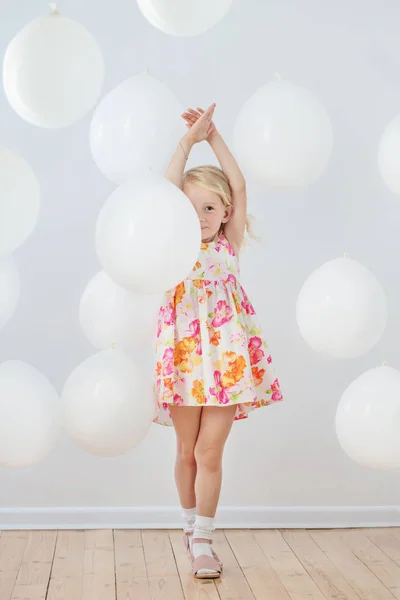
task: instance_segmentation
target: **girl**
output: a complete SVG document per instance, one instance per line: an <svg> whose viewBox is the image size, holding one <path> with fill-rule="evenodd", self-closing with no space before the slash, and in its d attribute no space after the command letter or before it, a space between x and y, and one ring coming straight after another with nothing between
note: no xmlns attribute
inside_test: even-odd
<svg viewBox="0 0 400 600"><path fill-rule="evenodd" d="M189 276L175 288L166 293L159 314L156 350L157 354L156 383L159 410L154 422L174 426L177 440L177 456L175 468L176 483L185 521L185 544L192 560L194 577L215 578L220 576L223 566L211 546L214 519L221 489L221 469L223 449L234 420L246 419L250 410L282 400L278 381L273 374L271 357L256 320L254 310L239 282L239 254L247 224L245 180L235 160L212 121L215 103L206 111L189 109L183 116L189 131L180 141L167 170L166 177L186 194L198 214L202 232L202 243L198 260ZM222 168L203 166L183 172L192 146L205 140L210 144Z"/></svg>

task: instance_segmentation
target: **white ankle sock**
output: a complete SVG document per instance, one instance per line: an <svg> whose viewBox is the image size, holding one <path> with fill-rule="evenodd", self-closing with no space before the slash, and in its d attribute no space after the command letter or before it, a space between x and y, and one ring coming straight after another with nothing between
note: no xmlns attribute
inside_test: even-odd
<svg viewBox="0 0 400 600"><path fill-rule="evenodd" d="M204 539L211 540L214 529L214 518L207 517L196 515L195 525L194 530L193 539L199 538ZM199 543L197 542L192 544L192 552L195 558L201 555L213 557L211 549L211 544L205 543ZM205 569L201 569L200 571L205 573L210 572L216 572Z"/></svg>
<svg viewBox="0 0 400 600"><path fill-rule="evenodd" d="M182 508L182 516L184 519L184 529L185 533L189 532L193 532L196 516L196 508L188 509L186 509Z"/></svg>

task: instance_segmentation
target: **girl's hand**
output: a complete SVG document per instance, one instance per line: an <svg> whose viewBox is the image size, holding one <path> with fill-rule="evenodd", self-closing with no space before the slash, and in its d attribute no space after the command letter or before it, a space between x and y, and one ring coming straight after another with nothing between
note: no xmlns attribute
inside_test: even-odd
<svg viewBox="0 0 400 600"><path fill-rule="evenodd" d="M214 135L217 133L216 127L212 120L213 114L216 106L214 103L205 111L200 108L196 110L190 109L181 115L186 122L186 126L189 130L188 135L192 138L193 142L199 142L210 139Z"/></svg>

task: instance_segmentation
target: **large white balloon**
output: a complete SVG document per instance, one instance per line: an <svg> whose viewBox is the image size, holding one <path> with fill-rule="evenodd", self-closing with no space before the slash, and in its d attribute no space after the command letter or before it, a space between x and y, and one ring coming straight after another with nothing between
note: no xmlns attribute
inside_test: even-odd
<svg viewBox="0 0 400 600"><path fill-rule="evenodd" d="M391 191L397 194L400 194L400 113L392 120L386 128L381 138L378 153L378 163L381 175L384 181Z"/></svg>
<svg viewBox="0 0 400 600"><path fill-rule="evenodd" d="M9 102L18 115L30 123L44 128L56 128L68 126L77 121L90 111L100 96L104 78L104 61L99 45L92 35L79 23L55 13L48 16L38 18L27 25L16 35L7 48L4 60L3 77L4 89Z"/></svg>
<svg viewBox="0 0 400 600"><path fill-rule="evenodd" d="M352 358L365 354L379 341L385 329L387 318L387 302L384 290L372 273L357 261L343 257L327 262L313 272L308 278L301 289L297 302L297 321L304 340L316 351L338 358Z"/></svg>
<svg viewBox="0 0 400 600"><path fill-rule="evenodd" d="M256 181L278 187L300 186L312 183L319 177L327 165L333 149L333 138L332 125L325 109L316 97L308 90L286 81L271 82L260 88L249 98L242 108L237 118L234 134L234 143L237 156L248 176Z"/></svg>
<svg viewBox="0 0 400 600"><path fill-rule="evenodd" d="M74 370L65 385L61 398L64 428L69 436L84 450L92 454L104 456L116 456L127 452L136 446L145 438L155 413L155 401L152 391L152 382L142 373L133 360L117 350L106 350L90 357Z"/></svg>
<svg viewBox="0 0 400 600"><path fill-rule="evenodd" d="M33 170L27 162L12 151L4 147L0 147L0 256L10 254L26 240L32 232L36 224L40 206L40 187Z"/></svg>
<svg viewBox="0 0 400 600"><path fill-rule="evenodd" d="M129 78L110 91L99 104L94 113L90 129L90 145L93 158L99 169L107 178L116 183L122 183L138 171L152 169L159 173L164 171L182 133L181 115L183 108L170 90L163 83L146 73Z"/></svg>
<svg viewBox="0 0 400 600"><path fill-rule="evenodd" d="M201 231L198 217L191 203L182 191L164 178L150 173L127 181L114 191L101 210L96 225L96 248L98 256L104 270L115 282L128 290L143 294L160 293L172 288L182 281L190 272L198 257L201 243Z"/></svg>
<svg viewBox="0 0 400 600"><path fill-rule="evenodd" d="M388 366L382 366L368 371L351 383L344 393L338 405L336 416L336 430L339 441L343 449L351 459L365 466L375 469L383 470L400 469L400 372Z"/></svg>
<svg viewBox="0 0 400 600"><path fill-rule="evenodd" d="M139 7L144 15L153 26L168 34L178 36L195 36L203 33L215 26L226 14L229 10L232 4L232 0L137 0Z"/></svg>
<svg viewBox="0 0 400 600"><path fill-rule="evenodd" d="M33 367L23 362L15 360L11 360L0 364L0 465L7 467L24 467L42 460L52 449L60 434L61 430L59 398L55 390L46 377Z"/></svg>
<svg viewBox="0 0 400 600"><path fill-rule="evenodd" d="M89 282L81 298L79 310L80 324L87 338L96 348L105 349L113 347L128 352L140 350L143 345L152 341L156 333L158 309L161 303L159 296L140 295L130 292L118 285L102 270Z"/></svg>
<svg viewBox="0 0 400 600"><path fill-rule="evenodd" d="M5 326L12 316L17 306L20 294L20 277L15 259L11 256L8 256L0 258L0 330Z"/></svg>

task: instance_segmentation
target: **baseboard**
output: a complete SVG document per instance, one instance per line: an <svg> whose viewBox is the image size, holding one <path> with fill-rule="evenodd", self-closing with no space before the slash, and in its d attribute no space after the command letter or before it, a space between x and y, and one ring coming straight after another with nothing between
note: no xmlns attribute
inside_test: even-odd
<svg viewBox="0 0 400 600"><path fill-rule="evenodd" d="M32 507L0 508L0 530L25 529L29 530L42 529L172 529L181 527L180 509L176 506L144 506L135 507ZM400 506L391 506L268 506L221 506L218 511L216 522L218 528L262 529L277 528L342 528L365 527L385 527L400 526Z"/></svg>

